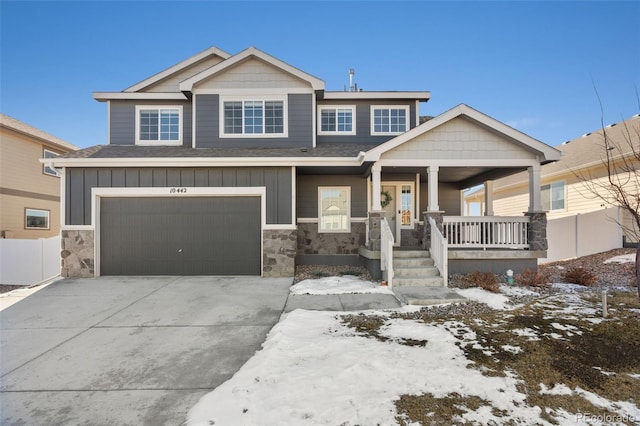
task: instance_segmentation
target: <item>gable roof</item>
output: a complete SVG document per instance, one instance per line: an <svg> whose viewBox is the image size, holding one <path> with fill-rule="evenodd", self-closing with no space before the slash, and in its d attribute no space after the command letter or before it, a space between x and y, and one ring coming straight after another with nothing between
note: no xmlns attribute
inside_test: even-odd
<svg viewBox="0 0 640 426"><path fill-rule="evenodd" d="M604 138L605 132L608 140L613 142L612 146L617 146L612 150L616 151L615 157L625 156L632 153L632 143L638 150L640 146L640 113L624 121L607 126L596 131L590 132L556 147L563 155L558 161L543 166L541 172L542 178L587 168L601 164L605 156ZM494 190L528 182L528 175L524 172L496 180L494 184ZM481 188L479 194L484 193Z"/></svg>
<svg viewBox="0 0 640 426"><path fill-rule="evenodd" d="M254 47L250 47L212 67L205 70L183 81L180 85L180 91L188 93L192 92L194 85L200 82L226 70L252 57L260 59L296 77L308 82L314 90L324 90L324 81L316 77L290 65Z"/></svg>
<svg viewBox="0 0 640 426"><path fill-rule="evenodd" d="M14 131L37 139L45 143L67 151L75 151L79 149L78 147L50 134L4 114L0 113L0 127L8 128Z"/></svg>
<svg viewBox="0 0 640 426"><path fill-rule="evenodd" d="M559 151L544 143L527 135L464 104L459 105L395 138L368 151L365 156L365 161L378 161L382 154L395 148L441 125L458 117L464 116L481 125L491 130L501 134L510 139L537 153L543 163L559 160L561 154Z"/></svg>
<svg viewBox="0 0 640 426"><path fill-rule="evenodd" d="M232 55L214 46L212 46L199 53L188 58L164 70L157 73L152 76L133 85L125 89L124 92L137 92L142 90L194 64L209 57L214 55L226 60Z"/></svg>

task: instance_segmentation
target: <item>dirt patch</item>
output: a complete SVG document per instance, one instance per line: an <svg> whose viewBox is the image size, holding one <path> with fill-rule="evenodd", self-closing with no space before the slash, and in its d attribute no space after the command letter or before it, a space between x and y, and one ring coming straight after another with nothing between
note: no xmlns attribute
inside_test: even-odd
<svg viewBox="0 0 640 426"><path fill-rule="evenodd" d="M372 281L371 276L367 269L361 266L341 265L337 266L323 265L297 265L295 269L294 284L307 279L316 279L324 277L346 275L353 275L358 276L364 280Z"/></svg>
<svg viewBox="0 0 640 426"><path fill-rule="evenodd" d="M0 284L0 294L9 292L15 290L27 287L28 286L12 285L8 285Z"/></svg>

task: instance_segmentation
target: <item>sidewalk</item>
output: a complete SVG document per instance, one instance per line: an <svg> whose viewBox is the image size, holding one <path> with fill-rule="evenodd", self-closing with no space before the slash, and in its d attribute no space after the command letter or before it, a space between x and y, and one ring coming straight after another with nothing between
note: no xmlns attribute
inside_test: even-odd
<svg viewBox="0 0 640 426"><path fill-rule="evenodd" d="M58 276L39 284L24 288L19 288L15 290L5 293L0 294L0 311L1 311L29 296L44 288L52 283L63 278Z"/></svg>

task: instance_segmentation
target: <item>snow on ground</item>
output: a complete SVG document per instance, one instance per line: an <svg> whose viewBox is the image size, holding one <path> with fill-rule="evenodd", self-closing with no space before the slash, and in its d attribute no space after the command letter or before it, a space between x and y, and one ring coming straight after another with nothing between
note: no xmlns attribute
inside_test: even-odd
<svg viewBox="0 0 640 426"><path fill-rule="evenodd" d="M403 394L419 394L428 392L439 398L453 392L463 395L475 395L490 402L497 410L502 410L518 423L533 424L540 421L540 409L524 404L526 396L517 390L518 379L510 377L490 377L466 367L471 363L457 345L458 339L444 326L436 326L405 320L390 320L381 330L381 334L396 339L427 340L426 346L410 346L359 336L340 322L335 313L297 310L288 314L272 329L262 349L239 370L234 377L201 399L189 413L188 425L211 425L240 424L263 425L285 424L342 425L371 424L395 424L396 411L393 401ZM469 410L463 417L467 421L483 424L501 420L490 411L481 407L476 411Z"/></svg>
<svg viewBox="0 0 640 426"><path fill-rule="evenodd" d="M479 288L456 289L454 291L468 299L487 304L491 308L499 310L513 309L513 305L509 305L509 298L504 295L490 292Z"/></svg>
<svg viewBox="0 0 640 426"><path fill-rule="evenodd" d="M500 285L500 293L504 294L508 296L539 296L540 293L527 288L514 285Z"/></svg>
<svg viewBox="0 0 640 426"><path fill-rule="evenodd" d="M604 261L605 264L612 263L634 263L636 254L635 253L631 253L629 254L621 255L613 257Z"/></svg>
<svg viewBox="0 0 640 426"><path fill-rule="evenodd" d="M343 276L334 276L317 279L310 279L304 280L292 286L289 291L293 294L311 294L320 295L335 294L358 293L370 293L393 294L389 288L370 281L366 281L356 276L345 275Z"/></svg>
<svg viewBox="0 0 640 426"><path fill-rule="evenodd" d="M502 424L506 421L516 424L533 424L548 425L539 407L528 406L525 395L518 390L519 378L512 373L503 377L484 375L480 369L470 368L472 363L462 350L469 346L492 356L492 352L482 346L473 330L459 320L430 324L408 319L390 318L393 312L406 312L417 307L407 307L396 310L368 311L368 315L380 316L386 320L377 332L381 339L361 335L341 322L339 312L297 310L283 315L279 323L271 330L262 348L229 380L202 398L188 413L188 426L238 424L265 425L281 424L318 425L397 424L395 402L401 395L430 394L437 398L456 393L462 396L475 396L491 404L474 410L467 407L460 420L476 424ZM576 318L597 320L598 313L575 293L583 288L568 284L555 284L558 293L535 301L532 305L544 308L546 318ZM389 292L388 288L353 277L345 276L303 281L292 287L293 294L326 294L368 292ZM551 389L540 383L540 394L581 396L599 407L640 419L640 409L631 402L611 401L579 388L572 389L564 384L556 383ZM500 295L476 288L454 290L468 298L501 310L514 309L506 295L531 295L537 292L515 287L502 286ZM559 333L550 333L559 339L580 331L572 326L553 321L552 326ZM546 334L540 330L523 328L511 331L515 334L537 341ZM555 410L555 417L563 424L575 424L577 416L562 409ZM503 350L516 354L523 350L518 345L502 345ZM640 375L628 374L635 379L640 379Z"/></svg>

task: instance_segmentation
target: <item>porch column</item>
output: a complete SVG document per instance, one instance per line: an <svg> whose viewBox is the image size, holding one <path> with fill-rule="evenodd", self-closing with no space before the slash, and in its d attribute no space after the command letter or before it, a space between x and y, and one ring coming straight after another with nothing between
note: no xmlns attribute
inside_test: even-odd
<svg viewBox="0 0 640 426"><path fill-rule="evenodd" d="M381 165L374 163L371 170L372 172L372 204L370 207L371 211L382 211L381 200Z"/></svg>
<svg viewBox="0 0 640 426"><path fill-rule="evenodd" d="M529 207L528 212L532 213L537 212L542 212L543 210L541 203L541 187L540 182L541 172L541 168L540 164L536 164L528 168L529 174Z"/></svg>
<svg viewBox="0 0 640 426"><path fill-rule="evenodd" d="M428 176L428 202L427 211L434 212L439 211L438 198L438 176L439 166L431 166L427 168Z"/></svg>
<svg viewBox="0 0 640 426"><path fill-rule="evenodd" d="M484 211L485 216L494 216L493 205L493 188L494 180L489 180L484 182L484 193L485 209L485 213Z"/></svg>

